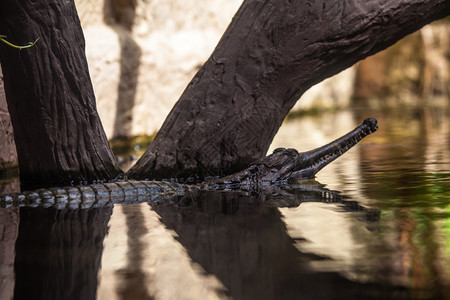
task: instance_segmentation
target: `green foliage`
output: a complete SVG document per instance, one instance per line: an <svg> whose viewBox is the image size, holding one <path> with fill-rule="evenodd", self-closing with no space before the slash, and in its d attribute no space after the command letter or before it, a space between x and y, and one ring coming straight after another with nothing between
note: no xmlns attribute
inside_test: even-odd
<svg viewBox="0 0 450 300"><path fill-rule="evenodd" d="M35 45L39 39L38 37L34 42L30 42L26 45L22 46L16 45L12 43L11 43L4 39L4 38L8 37L5 35L0 35L0 41L1 41L9 46L20 50L29 48Z"/></svg>

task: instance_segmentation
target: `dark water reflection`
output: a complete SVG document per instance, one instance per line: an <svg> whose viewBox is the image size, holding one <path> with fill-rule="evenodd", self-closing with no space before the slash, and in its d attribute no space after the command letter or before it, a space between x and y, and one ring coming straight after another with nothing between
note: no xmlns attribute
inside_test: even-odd
<svg viewBox="0 0 450 300"><path fill-rule="evenodd" d="M166 229L176 231L176 238L193 261L201 267L202 271L215 276L223 286L212 290L214 296L238 299L291 299L300 294L311 299L345 298L354 296L395 298L404 295L405 289L378 283L363 284L349 280L337 272L314 272L307 263L312 260L326 261L331 258L302 253L295 246L295 241L288 235L283 218L277 206L297 206L302 203L317 202L338 206L343 213L351 211L363 226L371 227L379 221L379 210L364 207L355 201L347 199L336 192L328 190L313 180L305 185L292 186L287 190L275 188L266 194L256 195L240 192L201 192L171 198L164 202L151 204L151 208L144 204L117 206L113 209L121 209L125 220L127 237L125 261L122 267L113 269L118 285L106 287L116 291L115 296L122 299L147 299L157 296L151 288L154 280L145 265L145 256L149 254L148 243L158 243L158 237L152 241L146 234L154 229L146 226L143 211L155 211ZM21 208L19 232L15 247L15 299L93 299L97 296L98 276L105 237L112 212L112 208L83 210L65 210ZM176 281L162 288L170 288L186 283ZM184 294L182 289L176 297Z"/></svg>
<svg viewBox="0 0 450 300"><path fill-rule="evenodd" d="M274 147L287 146L306 150L324 143L353 127L366 117L377 117L380 125L379 132L319 173L318 180L327 187L313 181L285 189L274 188L261 196L240 192L205 192L170 198L161 203L128 205L118 205L113 208L69 211L47 209L0 209L0 299L169 299L357 299L450 299L450 124L448 111L431 109L411 112L344 112L313 119L304 118L287 122L274 142ZM309 134L294 137L295 132Z"/></svg>
<svg viewBox="0 0 450 300"><path fill-rule="evenodd" d="M278 203L277 199L271 199L272 195L264 199L264 203L260 203L258 199L245 194L233 193L202 193L193 199L181 199L174 203L156 205L152 208L161 216L161 220L167 227L177 232L177 239L185 248L192 259L203 267L205 271L216 276L225 286L224 294L235 299L295 299L301 296L306 299L346 299L354 297L377 298L382 297L394 299L405 294L403 289L377 283L367 284L352 282L337 272L316 272L309 267L310 260L326 261L331 258L302 253L295 246L295 241L289 236L281 213L277 208L266 203ZM379 211L365 208L353 201L348 201L338 198L339 207L344 211L351 211L360 217L361 226L371 227L373 222L378 222ZM291 198L298 204L302 202L323 202L328 203L332 201L319 191L307 191L301 189L292 191ZM275 198L281 197L277 193Z"/></svg>
<svg viewBox="0 0 450 300"><path fill-rule="evenodd" d="M14 264L15 280L14 298L19 299L95 299L98 280L97 275L100 264L103 247L103 240L107 232L107 225L113 208L81 210L62 210L38 208L21 208L19 231L15 246L15 260Z"/></svg>

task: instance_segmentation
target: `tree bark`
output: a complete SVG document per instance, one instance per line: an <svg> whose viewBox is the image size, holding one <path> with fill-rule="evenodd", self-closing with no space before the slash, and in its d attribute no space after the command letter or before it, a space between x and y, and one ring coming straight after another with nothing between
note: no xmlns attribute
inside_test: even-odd
<svg viewBox="0 0 450 300"><path fill-rule="evenodd" d="M286 115L302 94L314 84L345 69L358 61L391 45L403 37L430 22L450 14L450 0L409 0L399 1L379 0L365 1L311 0L299 1L277 0L245 0L210 58L198 72L170 113L153 142L128 175L133 178L162 178L217 175L221 173L231 174L265 155L272 140Z"/></svg>
<svg viewBox="0 0 450 300"><path fill-rule="evenodd" d="M84 50L85 46L84 38L74 3L70 1L42 0L38 1L24 0L2 0L0 6L0 34L7 35L9 41L19 44L25 44L39 38L36 45L28 49L18 50L0 43L0 61L4 72L5 91L14 131L19 163L21 182L24 187L61 185L75 182L114 178L121 172L112 153L96 110L95 97L90 79Z"/></svg>

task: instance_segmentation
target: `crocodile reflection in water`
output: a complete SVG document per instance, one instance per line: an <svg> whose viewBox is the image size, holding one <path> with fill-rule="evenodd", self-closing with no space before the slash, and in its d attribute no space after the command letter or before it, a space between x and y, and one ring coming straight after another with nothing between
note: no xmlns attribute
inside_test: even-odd
<svg viewBox="0 0 450 300"><path fill-rule="evenodd" d="M310 257L297 250L287 232L279 211L276 207L285 206L295 207L304 202L317 202L336 203L349 211L360 211L364 218L363 226L377 223L380 211L364 207L335 191L328 190L312 179L300 185L275 186L255 195L250 191L205 191L199 190L169 197L159 202L151 202L151 207L160 217L163 224L178 234L177 240L184 246L191 258L202 266L208 273L213 274L225 285L226 293L236 299L267 298L274 295L292 295L302 292L309 293L307 288L312 281L319 279L322 285L340 283L343 289L360 287L337 274L314 275L298 262ZM96 208L76 210L68 209L22 207L20 211L21 221L18 239L16 245L16 295L25 298L30 295L35 299L61 299L72 294L93 297L99 281L95 280L99 266L107 224L113 208ZM154 278L138 281L129 276L121 276L129 270L148 275L149 270L130 265L116 274L120 286L131 286L152 296L150 288L154 282ZM127 256L145 257L148 249L140 247L129 249ZM128 227L128 234L139 229ZM141 223L127 226L142 226ZM258 248L257 254L251 251ZM110 287L118 292L117 287Z"/></svg>
<svg viewBox="0 0 450 300"><path fill-rule="evenodd" d="M351 148L366 136L377 130L377 121L373 119L366 119L362 124L340 138L326 145L307 152L300 153L293 149L278 148L272 154L257 161L242 171L225 177L195 185L180 184L175 182L147 181L128 181L112 183L94 184L83 186L44 189L16 194L0 196L0 207L17 206L38 206L64 208L83 208L109 206L115 203L124 202L129 203L146 201L154 202L172 195L181 195L193 190L226 190L230 189L252 191L261 191L274 185L290 183L314 177L317 172Z"/></svg>

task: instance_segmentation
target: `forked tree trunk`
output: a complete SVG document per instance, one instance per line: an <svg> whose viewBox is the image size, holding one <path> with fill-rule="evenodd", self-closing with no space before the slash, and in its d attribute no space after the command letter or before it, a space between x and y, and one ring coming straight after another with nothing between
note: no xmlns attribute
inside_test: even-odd
<svg viewBox="0 0 450 300"><path fill-rule="evenodd" d="M231 173L264 156L272 139L285 116L303 92L316 83L348 67L357 61L390 45L407 34L434 20L450 14L450 0L374 0L370 1L312 0L245 0L213 54L194 78L166 120L155 140L130 173L133 178L156 178L216 175L222 172ZM39 0L1 0L0 5L0 34L7 35L11 41L22 44L40 37L38 44L27 50L19 50L0 44L0 60L4 74L6 95L15 133L22 183L25 187L59 185L74 182L114 178L120 173L107 141L95 107L95 101L84 52L84 39L73 1Z"/></svg>
<svg viewBox="0 0 450 300"><path fill-rule="evenodd" d="M25 0L2 0L0 4L0 34L7 35L9 41L21 45L39 38L38 44L26 50L18 50L0 43L0 59L4 75L5 91L14 131L19 163L21 182L24 187L62 185L74 182L113 178L120 174L96 110L95 98L89 75L85 52L84 38L74 3L69 1L41 0L37 1Z"/></svg>
<svg viewBox="0 0 450 300"><path fill-rule="evenodd" d="M286 115L303 93L314 84L345 69L360 60L385 48L431 21L450 14L450 1L434 0L370 0L345 1L339 0L301 0L297 1L275 0L245 0L210 58L193 79L171 112L151 145L129 174L132 178L162 178L216 175L220 172L232 173L265 155L272 140Z"/></svg>

